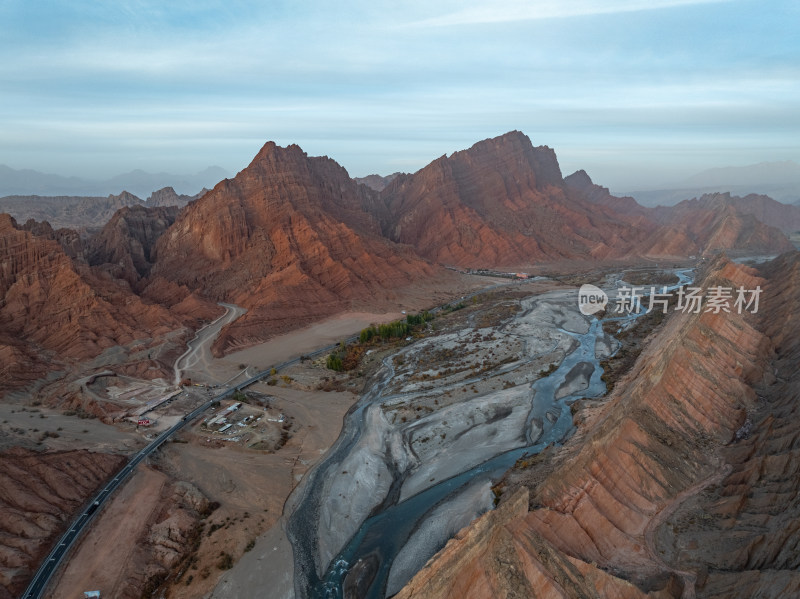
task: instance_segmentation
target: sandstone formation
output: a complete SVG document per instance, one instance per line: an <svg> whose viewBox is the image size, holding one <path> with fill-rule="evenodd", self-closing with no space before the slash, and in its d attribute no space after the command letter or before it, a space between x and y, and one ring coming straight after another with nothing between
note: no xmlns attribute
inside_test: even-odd
<svg viewBox="0 0 800 599"><path fill-rule="evenodd" d="M799 426L794 407L798 387L796 314L800 307L795 288L800 274L800 254L794 251L761 271L718 260L700 283L705 289L715 285L765 289L759 314L720 313L674 314L602 405L583 409L578 432L559 450L525 468L513 470L504 483L511 498L460 534L409 583L398 598L529 596L544 597L792 597L800 591L796 546L800 539L800 518L791 499L798 491L794 442Z"/></svg>
<svg viewBox="0 0 800 599"><path fill-rule="evenodd" d="M127 280L133 288L141 278L148 275L152 266L151 253L156 241L176 219L179 209L176 205L154 208L137 205L118 210L102 230L89 241L87 251L87 261L94 266L104 265L115 277Z"/></svg>
<svg viewBox="0 0 800 599"><path fill-rule="evenodd" d="M33 572L70 519L88 499L125 461L123 456L76 451L41 453L17 449L0 453L0 599L11 599L20 595Z"/></svg>
<svg viewBox="0 0 800 599"><path fill-rule="evenodd" d="M678 257L730 249L777 253L793 247L781 233L762 224L734 206L721 209L699 205L662 214L638 205L633 198L615 198L605 188L595 185L583 170L563 179L554 151L545 146L534 147L524 134L514 131L493 139L480 141L469 149L439 158L413 175L400 175L380 193L388 213L379 216L385 235L395 241L412 245L421 255L435 262L472 268L525 265L557 260L577 260L653 256Z"/></svg>
<svg viewBox="0 0 800 599"><path fill-rule="evenodd" d="M161 306L144 301L109 276L93 270L86 264L70 258L59 243L44 229L45 235L40 237L20 228L9 215L0 215L0 295L3 299L0 309L0 353L9 358L0 372L0 389L6 391L25 382L28 372L40 373L48 362L50 370L73 361L93 358L106 349L127 344L137 339L152 339L181 327L181 322Z"/></svg>
<svg viewBox="0 0 800 599"><path fill-rule="evenodd" d="M699 200L686 201L670 207L645 208L630 197L619 198L611 195L607 188L594 184L584 171L578 171L565 179L565 185L580 193L590 202L636 218L635 227L648 232L645 239L635 250L634 254L660 257L698 255L708 254L726 250L735 250L754 253L776 254L792 250L793 246L781 231L785 228L778 225L781 215L785 215L790 223L793 207L781 204L764 196L732 197L728 194L717 194L705 196Z"/></svg>
<svg viewBox="0 0 800 599"><path fill-rule="evenodd" d="M389 213L383 224L384 233L393 240L414 246L423 256L440 263L469 267L494 267L503 265L526 264L558 259L590 259L624 255L643 239L647 231L635 230L627 217L588 203L564 185L555 153L545 146L534 147L524 134L515 131L497 138L479 142L469 149L439 158L415 174L398 176L381 194Z"/></svg>
<svg viewBox="0 0 800 599"><path fill-rule="evenodd" d="M371 302L392 296L397 289L431 277L438 269L418 258L412 251L381 238L379 224L371 212L381 207L373 191L355 183L341 166L326 157L310 158L297 146L282 148L268 142L249 165L233 179L223 181L210 192L186 207L154 247L155 264L150 277L185 286L212 300L232 302L248 309L248 313L224 330L215 347L219 351L255 342L290 327L296 327L346 308L352 301Z"/></svg>
<svg viewBox="0 0 800 599"><path fill-rule="evenodd" d="M166 187L153 192L147 199L146 203L148 207L159 207L172 206L183 207L188 203L200 197L209 191L205 188L197 194L193 196L182 194L177 194L172 187Z"/></svg>

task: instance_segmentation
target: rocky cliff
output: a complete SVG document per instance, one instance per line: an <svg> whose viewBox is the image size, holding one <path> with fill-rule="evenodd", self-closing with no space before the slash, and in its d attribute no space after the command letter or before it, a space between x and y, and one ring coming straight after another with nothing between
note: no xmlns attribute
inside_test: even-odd
<svg viewBox="0 0 800 599"><path fill-rule="evenodd" d="M388 218L382 222L384 233L393 240L414 246L423 256L440 263L471 267L482 267L533 263L546 260L599 258L626 255L647 233L632 227L628 217L589 203L565 186L555 153L546 146L534 147L524 134L514 131L497 138L479 142L469 149L439 158L415 174L399 176L380 194L388 209Z"/></svg>
<svg viewBox="0 0 800 599"><path fill-rule="evenodd" d="M0 378L0 388L5 391L30 379L29 372L37 379L46 362L52 370L71 361L93 358L108 348L127 344L137 339L151 339L181 327L181 322L163 307L144 301L112 278L67 255L59 242L51 238L49 227L36 230L42 233L41 237L23 229L8 215L0 215L0 295L3 299L0 309L0 353L10 360L4 361Z"/></svg>
<svg viewBox="0 0 800 599"><path fill-rule="evenodd" d="M88 499L126 460L121 456L80 451L68 451L43 454L26 450L18 449L0 453L0 599L11 599L20 595L33 572L56 538L63 530L69 519Z"/></svg>
<svg viewBox="0 0 800 599"><path fill-rule="evenodd" d="M512 498L459 535L399 594L399 598L528 596L547 597L714 597L793 596L800 588L795 547L800 540L800 517L787 499L798 493L800 478L794 475L794 439L800 429L793 401L800 386L794 365L798 355L796 316L800 309L795 285L800 274L800 254L794 252L759 271L719 260L700 283L705 289L715 285L765 288L759 314L673 314L604 404L582 410L579 430L564 447L511 473L507 481ZM523 509L520 496L530 496Z"/></svg>
<svg viewBox="0 0 800 599"><path fill-rule="evenodd" d="M179 194L171 187L165 187L154 192L147 198L146 203L148 207L162 207L173 206L182 207L205 194L208 190L204 188L201 192L193 196L183 194Z"/></svg>
<svg viewBox="0 0 800 599"><path fill-rule="evenodd" d="M371 214L380 207L376 194L364 186L355 183L342 167L329 158L310 158L297 145L284 148L268 142L249 165L233 179L223 181L204 196L186 207L156 244L153 253L155 261L151 276L185 286L215 300L226 300L248 308L248 313L224 331L216 346L219 351L254 342L275 333L342 310L354 301L375 301L392 296L397 289L431 277L438 270L415 255L411 250L381 238L378 220Z"/></svg>
<svg viewBox="0 0 800 599"><path fill-rule="evenodd" d="M148 275L152 266L151 253L157 240L175 220L179 210L178 206L172 205L168 207L148 207L138 205L119 209L98 234L91 238L87 244L86 258L90 265L103 266L116 277L128 281L132 287L137 285L140 279Z"/></svg>
<svg viewBox="0 0 800 599"><path fill-rule="evenodd" d="M584 171L578 171L565 179L565 184L593 204L610 209L617 213L635 218L635 226L649 233L635 249L634 254L658 257L698 255L727 250L769 254L776 254L792 250L793 246L781 231L792 229L794 207L784 205L764 196L732 197L728 194L714 194L668 207L646 208L640 205L631 197L615 197L604 187L594 184ZM778 225L782 216L786 218L782 225Z"/></svg>

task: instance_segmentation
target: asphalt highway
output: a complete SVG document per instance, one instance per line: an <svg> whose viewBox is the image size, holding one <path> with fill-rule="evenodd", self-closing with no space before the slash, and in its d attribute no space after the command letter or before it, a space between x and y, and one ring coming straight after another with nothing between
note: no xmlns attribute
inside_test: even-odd
<svg viewBox="0 0 800 599"><path fill-rule="evenodd" d="M37 599L43 596L51 578L73 546L96 514L118 487L122 485L132 473L138 464L144 460L173 435L220 400L227 398L270 375L271 369L267 368L245 381L218 394L186 415L172 427L164 431L145 447L133 456L130 460L84 507L41 564L21 599ZM276 371L297 363L306 358L311 358L336 348L338 344L332 344L300 357L289 360L275 366ZM351 336L346 342L354 341L358 336Z"/></svg>
<svg viewBox="0 0 800 599"><path fill-rule="evenodd" d="M183 417L180 421L160 434L144 448L134 455L126 465L109 481L107 485L86 504L81 512L73 521L41 564L21 599L38 599L42 597L52 577L82 533L107 501L132 473L138 464L144 460L173 435L220 400L227 398L270 375L271 368L267 368L246 380L215 396ZM297 363L304 359L312 358L336 348L339 343L329 345L297 358L289 360L274 366L277 371ZM521 281L512 283L500 284L471 293L462 297L461 301L491 290L521 283ZM354 335L344 340L348 343L358 340L358 335ZM431 312L439 312L443 307L436 307Z"/></svg>

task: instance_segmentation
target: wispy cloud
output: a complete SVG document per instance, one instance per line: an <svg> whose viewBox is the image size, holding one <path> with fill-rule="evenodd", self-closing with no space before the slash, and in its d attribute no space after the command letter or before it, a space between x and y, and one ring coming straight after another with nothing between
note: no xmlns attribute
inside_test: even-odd
<svg viewBox="0 0 800 599"><path fill-rule="evenodd" d="M534 1L516 0L512 2L493 0L435 17L415 22L415 26L435 27L488 24L586 16L646 11L705 4L725 3L732 0L540 0Z"/></svg>

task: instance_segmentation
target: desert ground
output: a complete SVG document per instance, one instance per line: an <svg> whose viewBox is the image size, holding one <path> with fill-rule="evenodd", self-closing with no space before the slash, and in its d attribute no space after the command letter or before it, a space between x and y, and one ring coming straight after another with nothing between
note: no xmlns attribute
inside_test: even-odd
<svg viewBox="0 0 800 599"><path fill-rule="evenodd" d="M261 418L261 427L253 430L258 442L248 443L204 428L215 412L210 412L158 452L158 456L141 465L136 474L98 518L52 587L51 598L82 597L82 590L101 589L113 596L127 596L134 585L147 581L148 564L130 548L154 542L147 534L165 516L162 502L171 496L166 489L177 480L191 483L215 508L208 516L198 516L196 526L203 525L205 531L179 584L172 585L170 597L199 597L211 591L224 570L217 567L221 553L237 558L248 554L256 540L278 524L286 499L302 477L336 439L345 413L358 397L351 391L322 390L318 388L331 373L321 364L308 361L281 371L272 384L258 383L247 390L255 399L237 413ZM199 369L183 368L182 376L214 385L239 373L239 364L246 361L252 370L264 368L349 336L371 323L387 322L400 317L401 313L375 314L361 312L344 314L220 359L197 352L206 358L193 362ZM73 439L91 438L96 450L140 447L159 429L166 427L206 394L204 388L190 388L184 394L146 414L154 420L154 428L126 426L132 430L125 434L94 419L78 420L66 427L60 413L41 420L38 413L2 406L10 428L36 425L40 432L61 427ZM59 440L47 438L46 444L56 446ZM232 400L217 408L221 412ZM208 344L214 338L202 336Z"/></svg>
<svg viewBox="0 0 800 599"><path fill-rule="evenodd" d="M420 467L402 486L400 498L408 498L469 464L444 459L447 433L462 444L475 443L474 430L507 412L534 436L542 432L541 418L527 424L519 420L523 388L560 362L575 344L569 336L554 329L581 327L562 309L536 309L525 297L549 293L563 303L576 281L614 282L613 268L587 274L514 283L491 277L470 277L470 287L502 286L473 297L465 287L466 308L438 318L404 350L405 340L367 351L355 371L339 375L325 368L325 356L302 361L247 389L227 431L209 422L239 401L228 401L204 414L138 468L138 473L100 514L50 589L52 598L69 597L95 586L122 598L142 587L162 589L170 597L255 597L267 585L277 595L292 588L291 546L286 535L285 506L307 473L338 439L344 418L388 359L398 374L389 382L386 402L370 415L374 425L363 443L385 445L387 430L409 428L411 457ZM102 452L129 455L224 386L284 361L340 341L369 325L404 318L402 312L375 313L348 312L217 359L210 354L214 334L197 334L176 364L176 375L193 383L174 393L167 380L112 374L81 380L83 392L129 411L109 425L86 414L71 414L39 406L0 406L0 428L6 445L56 450L79 446ZM451 503L459 517L436 527L434 536L415 536L408 545L431 548L492 505L488 484L473 484ZM329 513L330 520L343 519L320 536L325 559L330 560L371 506L358 501L346 506L359 514ZM407 552L400 554L395 586L419 565ZM511 335L500 331L521 310L531 312L531 321ZM517 443L518 436L510 434L483 448L486 456ZM576 370L564 383L563 394L579 391L586 377ZM131 413L153 420L150 427L137 427ZM344 477L334 484L343 489L355 481ZM466 407L472 416L462 423L459 413ZM120 559L122 547L139 547ZM337 510L338 500L327 508Z"/></svg>

